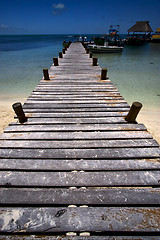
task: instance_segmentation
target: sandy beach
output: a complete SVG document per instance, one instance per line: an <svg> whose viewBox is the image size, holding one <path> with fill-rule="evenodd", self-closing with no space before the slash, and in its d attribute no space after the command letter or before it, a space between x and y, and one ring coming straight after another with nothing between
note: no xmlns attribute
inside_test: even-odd
<svg viewBox="0 0 160 240"><path fill-rule="evenodd" d="M14 104L16 102L21 102L23 104L25 100L26 99L9 99L5 100L0 100L0 133L2 133L5 128L10 124L8 123L15 122L17 121L14 118L14 112L12 108L12 104Z"/></svg>
<svg viewBox="0 0 160 240"><path fill-rule="evenodd" d="M137 122L139 123L143 123L146 127L155 140L160 144L160 127L159 129L160 123L160 112L144 111L142 109L137 118ZM2 133L4 129L8 126L9 123L17 121L14 118L14 113L12 108L12 104L16 102L20 102L23 104L25 100L26 99L9 99L7 100L1 100L0 103L0 133Z"/></svg>

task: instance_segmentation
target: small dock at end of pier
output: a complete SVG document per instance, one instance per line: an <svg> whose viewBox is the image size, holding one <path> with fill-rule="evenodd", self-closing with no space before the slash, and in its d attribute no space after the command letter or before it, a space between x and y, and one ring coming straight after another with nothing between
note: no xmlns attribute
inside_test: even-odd
<svg viewBox="0 0 160 240"><path fill-rule="evenodd" d="M22 107L19 102L13 106L18 117L17 122L11 123L0 136L0 239L6 239L11 240L15 239L72 240L118 240L127 239L158 240L160 232L160 149L158 144L152 137L144 125L136 123L136 117L141 107L141 103L134 103L131 108L108 77L107 69L101 69L96 58L89 54L81 43L70 43L67 48L60 52L58 58L54 57L52 67L43 70L44 76L28 98Z"/></svg>

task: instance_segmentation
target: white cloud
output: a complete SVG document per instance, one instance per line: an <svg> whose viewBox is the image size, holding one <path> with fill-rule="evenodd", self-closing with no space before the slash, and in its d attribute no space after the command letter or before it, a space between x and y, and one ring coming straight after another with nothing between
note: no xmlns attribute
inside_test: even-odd
<svg viewBox="0 0 160 240"><path fill-rule="evenodd" d="M1 24L0 25L0 29L8 29L9 27L7 25Z"/></svg>
<svg viewBox="0 0 160 240"><path fill-rule="evenodd" d="M59 3L57 4L53 4L53 8L58 9L64 9L64 4L63 3Z"/></svg>

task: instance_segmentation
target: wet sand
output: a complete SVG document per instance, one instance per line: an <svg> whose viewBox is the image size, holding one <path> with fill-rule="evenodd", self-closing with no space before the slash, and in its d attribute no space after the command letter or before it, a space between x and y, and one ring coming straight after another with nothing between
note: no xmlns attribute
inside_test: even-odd
<svg viewBox="0 0 160 240"><path fill-rule="evenodd" d="M137 122L139 123L143 123L146 127L155 140L160 144L160 111L143 111L142 109L137 118ZM9 123L17 121L14 118L14 113L12 109L12 104L16 102L20 102L23 104L25 100L26 99L11 99L7 100L0 100L0 133L2 133L4 129L8 126Z"/></svg>

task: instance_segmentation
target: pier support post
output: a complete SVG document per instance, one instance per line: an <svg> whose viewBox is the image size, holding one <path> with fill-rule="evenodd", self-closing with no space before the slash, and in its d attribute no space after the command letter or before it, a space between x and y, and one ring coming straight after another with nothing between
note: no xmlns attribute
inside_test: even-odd
<svg viewBox="0 0 160 240"><path fill-rule="evenodd" d="M126 117L125 118L126 121L130 123L132 123L136 121L136 118L139 112L142 107L142 104L139 102L133 102L133 103Z"/></svg>
<svg viewBox="0 0 160 240"><path fill-rule="evenodd" d="M12 107L16 114L20 123L23 123L27 121L27 119L23 110L22 106L23 105L19 102L15 103L12 105Z"/></svg>
<svg viewBox="0 0 160 240"><path fill-rule="evenodd" d="M97 66L97 57L94 57L93 60L93 66Z"/></svg>
<svg viewBox="0 0 160 240"><path fill-rule="evenodd" d="M43 69L44 80L50 80L49 76L48 69Z"/></svg>
<svg viewBox="0 0 160 240"><path fill-rule="evenodd" d="M103 68L101 71L101 80L105 80L108 79L107 74L107 68Z"/></svg>
<svg viewBox="0 0 160 240"><path fill-rule="evenodd" d="M89 50L90 49L86 48L86 54L89 54Z"/></svg>
<svg viewBox="0 0 160 240"><path fill-rule="evenodd" d="M92 57L92 53L90 51L89 56L91 59Z"/></svg>
<svg viewBox="0 0 160 240"><path fill-rule="evenodd" d="M64 55L65 53L65 49L64 47L62 51L63 53Z"/></svg>
<svg viewBox="0 0 160 240"><path fill-rule="evenodd" d="M53 58L54 66L58 66L59 65L58 62L58 58Z"/></svg>
<svg viewBox="0 0 160 240"><path fill-rule="evenodd" d="M59 58L63 58L62 52L59 52Z"/></svg>

